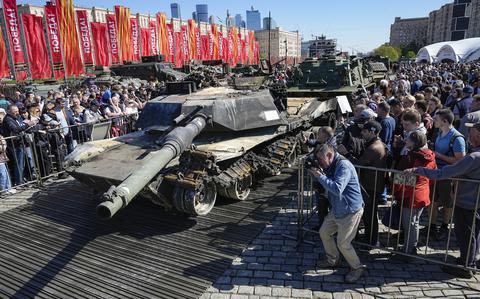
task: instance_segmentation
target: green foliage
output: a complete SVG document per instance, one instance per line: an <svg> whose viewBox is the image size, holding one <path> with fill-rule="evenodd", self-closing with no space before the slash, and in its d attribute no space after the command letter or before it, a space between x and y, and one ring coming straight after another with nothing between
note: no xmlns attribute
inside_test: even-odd
<svg viewBox="0 0 480 299"><path fill-rule="evenodd" d="M374 52L377 55L389 58L392 61L398 61L401 55L401 49L397 48L387 44L385 44L375 49Z"/></svg>
<svg viewBox="0 0 480 299"><path fill-rule="evenodd" d="M416 53L413 51L411 50L406 53L406 57L409 59L412 59L416 57Z"/></svg>

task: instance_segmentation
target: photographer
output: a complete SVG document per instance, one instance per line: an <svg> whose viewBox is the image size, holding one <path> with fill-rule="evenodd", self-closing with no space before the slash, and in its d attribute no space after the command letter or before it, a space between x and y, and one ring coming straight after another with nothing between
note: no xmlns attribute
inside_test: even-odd
<svg viewBox="0 0 480 299"><path fill-rule="evenodd" d="M364 267L361 263L351 243L355 236L363 213L363 200L361 194L359 180L355 169L352 163L342 156L335 152L334 148L328 144L323 144L315 149L315 158L317 159L318 167L314 166L308 170L314 178L328 191L328 200L331 206L331 210L326 217L320 229L320 236L322 240L326 254L327 259L317 265L320 267L339 267L341 263L340 251L347 261L351 268L345 279L346 283L355 283L364 273ZM337 245L333 236L337 232Z"/></svg>
<svg viewBox="0 0 480 299"><path fill-rule="evenodd" d="M328 213L329 206L328 201L324 196L325 190L318 182L314 182L313 187L315 191L315 197L317 202L318 222L318 227L312 228L317 232L323 224L324 219ZM328 144L335 148L336 148L336 137L332 128L328 126L323 126L318 129L317 135L317 139L309 140L303 140L311 147L316 147L319 145ZM310 153L305 162L305 168L308 169L316 165L316 160L314 152Z"/></svg>

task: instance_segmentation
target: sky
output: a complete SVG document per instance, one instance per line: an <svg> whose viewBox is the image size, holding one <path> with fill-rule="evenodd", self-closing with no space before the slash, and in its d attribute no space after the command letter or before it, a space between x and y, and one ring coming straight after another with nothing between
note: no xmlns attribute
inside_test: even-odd
<svg viewBox="0 0 480 299"><path fill-rule="evenodd" d="M390 25L394 22L396 16L406 18L427 16L430 11L437 9L454 0L404 0L400 1L376 0L353 1L325 0L308 0L288 1L272 0L240 1L218 0L177 0L181 9L182 19L191 18L191 14L195 9L195 4L208 4L209 14L225 20L227 8L232 16L240 12L245 20L245 12L252 6L260 11L262 18L268 16L269 11L279 27L289 30L299 30L304 40L309 40L314 35L325 35L329 38L337 38L338 49L351 52L367 52L381 45L389 40ZM111 8L115 5L123 5L131 8L132 12L149 13L153 15L157 12L164 12L170 17L170 3L175 1L127 0L103 0L99 1L87 0L74 0L74 5L88 7L96 6L106 8ZM46 1L34 0L17 0L18 4L31 3L29 4L43 5Z"/></svg>

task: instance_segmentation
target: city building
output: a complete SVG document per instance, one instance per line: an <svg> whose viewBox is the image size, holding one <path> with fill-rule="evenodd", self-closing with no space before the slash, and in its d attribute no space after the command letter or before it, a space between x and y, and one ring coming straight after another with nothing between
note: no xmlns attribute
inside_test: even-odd
<svg viewBox="0 0 480 299"><path fill-rule="evenodd" d="M260 30L262 29L261 24L261 15L259 11L258 10L254 10L254 8L252 5L251 10L246 10L246 21L247 29L252 30Z"/></svg>
<svg viewBox="0 0 480 299"><path fill-rule="evenodd" d="M176 18L180 19L181 17L180 5L177 3L171 3L170 7L171 9L171 16L172 18Z"/></svg>
<svg viewBox="0 0 480 299"><path fill-rule="evenodd" d="M455 0L450 3L445 4L438 9L430 12L427 18L427 22L426 45L433 44L440 42L461 40L467 38L480 37L480 0ZM390 40L390 44L395 45L405 45L410 40L419 41L419 45L422 46L424 22L424 18L408 19L402 19L397 17L394 23L391 27Z"/></svg>
<svg viewBox="0 0 480 299"><path fill-rule="evenodd" d="M451 30L452 22L453 4L449 3L444 5L439 9L433 11L429 13L428 22L427 37L427 45L445 41L451 41Z"/></svg>
<svg viewBox="0 0 480 299"><path fill-rule="evenodd" d="M269 25L271 30L277 27L277 24L273 18L272 18L267 17L263 18L263 28L264 30L269 29Z"/></svg>
<svg viewBox="0 0 480 299"><path fill-rule="evenodd" d="M192 13L192 19L196 21L197 22L198 22L198 18L197 13L198 12L194 11Z"/></svg>
<svg viewBox="0 0 480 299"><path fill-rule="evenodd" d="M227 11L227 17L226 15L225 25L228 27L234 27L235 25L235 21L234 17L230 16L230 14L228 10Z"/></svg>
<svg viewBox="0 0 480 299"><path fill-rule="evenodd" d="M203 22L207 23L208 21L209 16L208 13L208 5L206 4L197 4L196 7L196 14L197 18L196 21L199 22Z"/></svg>
<svg viewBox="0 0 480 299"><path fill-rule="evenodd" d="M243 27L241 26L242 24L242 18L241 14L236 14L235 17L235 26L239 27Z"/></svg>
<svg viewBox="0 0 480 299"><path fill-rule="evenodd" d="M210 15L209 20L209 24L215 24L215 17L212 15Z"/></svg>
<svg viewBox="0 0 480 299"><path fill-rule="evenodd" d="M427 44L427 32L429 20L428 17L403 19L399 17L396 17L394 22L391 26L390 31L390 45L397 46L405 46L413 42L421 47Z"/></svg>
<svg viewBox="0 0 480 299"><path fill-rule="evenodd" d="M319 36L315 36L315 39L308 41L302 43L302 57L316 57L318 58L325 55L334 55L336 51L337 41L336 39L328 39L323 35Z"/></svg>
<svg viewBox="0 0 480 299"><path fill-rule="evenodd" d="M270 30L261 30L255 31L255 38L258 40L260 49L260 59L269 59L269 47L270 51L271 62L274 63L287 58L286 61L288 64L292 64L301 60L301 34L297 31L286 31L279 27L277 27ZM270 48L269 45L269 39L270 41Z"/></svg>
<svg viewBox="0 0 480 299"><path fill-rule="evenodd" d="M469 28L467 29L466 36L467 38L480 37L480 0L472 0L469 9L469 13L470 19Z"/></svg>

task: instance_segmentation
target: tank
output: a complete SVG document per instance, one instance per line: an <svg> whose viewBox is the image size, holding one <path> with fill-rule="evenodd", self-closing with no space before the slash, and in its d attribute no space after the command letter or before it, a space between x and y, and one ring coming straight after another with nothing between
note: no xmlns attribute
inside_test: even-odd
<svg viewBox="0 0 480 299"><path fill-rule="evenodd" d="M349 95L361 89L365 90L374 86L374 81L373 74L367 65L363 63L362 59L353 56L346 59L341 56L332 56L334 55L320 58L307 58L293 70L293 86L290 87L287 92L289 96L315 96L325 98L342 95Z"/></svg>
<svg viewBox="0 0 480 299"><path fill-rule="evenodd" d="M140 197L147 198L168 210L175 210L194 216L208 214L215 204L218 195L235 200L247 200L253 181L266 175L278 175L283 169L292 165L301 149L300 142L315 124L326 124L335 114L337 107L337 99L299 98L288 99L287 111L280 111L275 104L275 99L269 89L253 90L238 90L228 87L211 87L189 94L164 95L148 102L136 124L139 131L113 139L88 142L78 147L67 158L67 170L73 177L102 194L102 201L97 208L97 215L103 218L110 218L136 198Z"/></svg>
<svg viewBox="0 0 480 299"><path fill-rule="evenodd" d="M174 70L171 63L159 62L151 61L153 62L143 62L139 63L135 62L110 67L111 72L116 76L124 76L136 78L149 81L179 81L183 80L186 76L186 74L176 70Z"/></svg>

